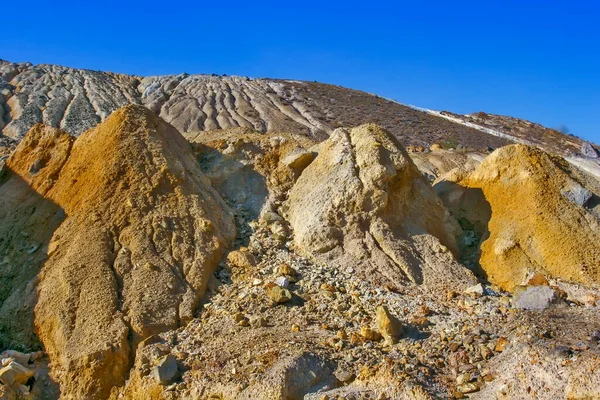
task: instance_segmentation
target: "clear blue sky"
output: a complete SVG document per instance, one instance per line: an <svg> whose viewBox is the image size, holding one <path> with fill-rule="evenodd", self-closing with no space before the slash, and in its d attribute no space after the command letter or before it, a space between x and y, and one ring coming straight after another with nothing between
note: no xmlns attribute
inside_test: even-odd
<svg viewBox="0 0 600 400"><path fill-rule="evenodd" d="M525 118L554 128L565 124L574 134L600 143L600 3L592 1L409 1L330 2L305 0L297 2L215 1L208 2L44 1L32 0L24 3L9 1L2 5L2 35L0 57L8 60L58 64L75 67L143 75L178 73L211 73L314 80L364 90L414 105L463 113L482 111Z"/></svg>

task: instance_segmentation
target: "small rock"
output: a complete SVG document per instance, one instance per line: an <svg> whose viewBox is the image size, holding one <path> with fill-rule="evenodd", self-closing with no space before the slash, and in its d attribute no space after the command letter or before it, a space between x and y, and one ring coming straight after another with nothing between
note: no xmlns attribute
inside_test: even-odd
<svg viewBox="0 0 600 400"><path fill-rule="evenodd" d="M399 338L403 335L403 327L401 322L394 316L389 313L387 307L383 306L378 306L376 309L376 322L378 329L380 333L385 339L386 343L393 344L397 343Z"/></svg>
<svg viewBox="0 0 600 400"><path fill-rule="evenodd" d="M281 287L275 284L270 284L272 285L267 285L266 291L268 296L277 303L283 303L289 301L292 297L292 296L289 290Z"/></svg>
<svg viewBox="0 0 600 400"><path fill-rule="evenodd" d="M492 350L488 347L484 345L480 345L479 350L480 348L480 353L482 358L486 360L492 357L493 355L493 354Z"/></svg>
<svg viewBox="0 0 600 400"><path fill-rule="evenodd" d="M461 385L457 386L457 388L460 393L467 394L476 392L480 390L480 387L475 383L468 383Z"/></svg>
<svg viewBox="0 0 600 400"><path fill-rule="evenodd" d="M591 191L577 184L574 184L569 187L565 188L561 190L561 194L567 199L573 203L578 205L583 206L590 200L593 194Z"/></svg>
<svg viewBox="0 0 600 400"><path fill-rule="evenodd" d="M309 151L302 149L297 149L293 151L282 160L283 164L296 171L300 172L314 160L315 154Z"/></svg>
<svg viewBox="0 0 600 400"><path fill-rule="evenodd" d="M248 320L241 312L237 312L233 317L234 320L238 326L248 326L250 325Z"/></svg>
<svg viewBox="0 0 600 400"><path fill-rule="evenodd" d="M355 375L354 372L348 369L342 368L340 368L334 372L334 376L341 382L347 384L351 382L355 379Z"/></svg>
<svg viewBox="0 0 600 400"><path fill-rule="evenodd" d="M509 342L507 338L503 337L499 337L497 341L495 346L494 351L499 352L505 351L504 350L505 348Z"/></svg>
<svg viewBox="0 0 600 400"><path fill-rule="evenodd" d="M259 316L250 319L250 323L251 327L255 328L259 327L263 327L267 325L267 320L263 317Z"/></svg>
<svg viewBox="0 0 600 400"><path fill-rule="evenodd" d="M258 286L262 284L264 282L261 279L255 278L253 281L252 285L254 286Z"/></svg>
<svg viewBox="0 0 600 400"><path fill-rule="evenodd" d="M164 385L169 384L175 377L178 371L177 361L172 354L168 354L168 355L162 358L157 365L153 368L152 373L153 376L159 384Z"/></svg>
<svg viewBox="0 0 600 400"><path fill-rule="evenodd" d="M367 326L362 326L361 329L361 336L368 340L375 341L379 341L381 338L381 334L377 331Z"/></svg>
<svg viewBox="0 0 600 400"><path fill-rule="evenodd" d="M598 158L600 157L598 152L591 143L587 142L583 142L581 146L581 154L586 157L594 158Z"/></svg>
<svg viewBox="0 0 600 400"><path fill-rule="evenodd" d="M543 274L535 274L529 279L528 284L530 286L549 286L549 282Z"/></svg>
<svg viewBox="0 0 600 400"><path fill-rule="evenodd" d="M477 284L466 289L463 293L476 296L480 296L484 295L485 291L485 290L482 284L480 283Z"/></svg>
<svg viewBox="0 0 600 400"><path fill-rule="evenodd" d="M286 288L289 286L290 282L288 278L284 276L281 276L277 278L275 282L279 287Z"/></svg>
<svg viewBox="0 0 600 400"><path fill-rule="evenodd" d="M270 223L282 221L283 219L280 215L274 212L270 211L265 211L260 215L260 219L262 223L263 222L267 224L272 224Z"/></svg>
<svg viewBox="0 0 600 400"><path fill-rule="evenodd" d="M326 283L324 283L320 285L320 289L331 293L335 292L335 287L330 284Z"/></svg>
<svg viewBox="0 0 600 400"><path fill-rule="evenodd" d="M297 275L297 271L293 268L290 266L286 264L281 264L277 269L277 273L281 275L288 276L293 276Z"/></svg>
<svg viewBox="0 0 600 400"><path fill-rule="evenodd" d="M456 381L457 385L462 385L469 382L471 380L471 376L470 373L464 373L457 376Z"/></svg>
<svg viewBox="0 0 600 400"><path fill-rule="evenodd" d="M229 253L227 257L228 262L234 267L244 269L248 269L254 267L257 263L256 257L245 249L239 249L241 250L236 250Z"/></svg>
<svg viewBox="0 0 600 400"><path fill-rule="evenodd" d="M0 358L2 359L6 358L10 358L14 359L17 363L23 365L23 366L27 365L30 361L32 352L31 354L26 354L18 351L12 350L7 350L0 354Z"/></svg>
<svg viewBox="0 0 600 400"><path fill-rule="evenodd" d="M546 286L530 286L517 297L515 304L517 308L529 310L543 310L555 303L559 302L560 299L555 290Z"/></svg>
<svg viewBox="0 0 600 400"><path fill-rule="evenodd" d="M24 384L34 375L34 372L18 363L13 361L6 366L0 370L0 381L9 387L15 383Z"/></svg>

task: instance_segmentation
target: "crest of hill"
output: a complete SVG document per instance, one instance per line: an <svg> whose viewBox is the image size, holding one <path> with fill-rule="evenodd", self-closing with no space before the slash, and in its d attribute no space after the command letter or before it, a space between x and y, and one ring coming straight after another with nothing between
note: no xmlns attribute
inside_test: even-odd
<svg viewBox="0 0 600 400"><path fill-rule="evenodd" d="M267 79L252 79L248 77L186 74L145 77L69 68L55 65L37 65L0 61L0 133L18 142L36 122L62 129L75 136L105 120L113 111L128 104L140 104L146 106L187 136L196 136L200 132L241 127L261 132L286 132L305 135L316 141L323 141L338 127L375 123L385 128L404 144L428 147L435 142L454 147L459 145L477 150L500 147L510 143L510 136L500 137L448 119L371 94L334 85L313 82ZM582 145L579 139L546 130L540 130L532 124L523 124L522 130L506 131L505 134L529 139L544 147L564 138L573 148ZM486 127L487 121L477 121ZM560 153L564 149L554 146Z"/></svg>

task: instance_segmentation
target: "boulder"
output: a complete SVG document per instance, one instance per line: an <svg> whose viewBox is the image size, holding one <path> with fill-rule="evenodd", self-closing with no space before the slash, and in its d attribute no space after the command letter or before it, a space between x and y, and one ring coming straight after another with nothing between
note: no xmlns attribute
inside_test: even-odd
<svg viewBox="0 0 600 400"><path fill-rule="evenodd" d="M239 250L232 251L228 254L227 259L228 261L233 267L243 269L249 269L257 265L257 260L255 256L246 249L241 249Z"/></svg>
<svg viewBox="0 0 600 400"><path fill-rule="evenodd" d="M528 310L543 310L560 301L559 297L555 290L547 286L530 286L516 297L515 306L517 308Z"/></svg>
<svg viewBox="0 0 600 400"><path fill-rule="evenodd" d="M411 282L419 284L465 286L475 283L469 271L458 264L453 255L458 249L456 238L460 235L461 229L445 208L426 180L419 172L397 140L388 132L378 126L370 124L351 129L338 129L326 140L313 149L318 155L304 170L290 192L286 205L287 217L294 232L294 243L301 252L324 264L355 267L367 277L380 283L405 284Z"/></svg>
<svg viewBox="0 0 600 400"><path fill-rule="evenodd" d="M152 370L152 375L155 379L158 384L165 385L170 383L176 377L178 370L177 360L175 358L172 354L168 354L159 360L157 364Z"/></svg>
<svg viewBox="0 0 600 400"><path fill-rule="evenodd" d="M469 226L477 235L480 246L475 254L484 276L503 289L512 291L517 285L525 284L531 275L538 273L550 278L560 278L567 281L588 284L600 283L600 219L595 209L600 193L600 183L560 158L533 147L522 145L511 145L499 149L490 155L474 170L452 171L437 181L434 187L448 208L463 226Z"/></svg>
<svg viewBox="0 0 600 400"><path fill-rule="evenodd" d="M34 372L18 363L13 361L6 366L0 369L0 381L5 385L10 386L16 383L21 384L25 384L34 374Z"/></svg>
<svg viewBox="0 0 600 400"><path fill-rule="evenodd" d="M581 153L584 157L595 158L599 158L600 156L598 151L591 143L587 142L583 142L581 146Z"/></svg>

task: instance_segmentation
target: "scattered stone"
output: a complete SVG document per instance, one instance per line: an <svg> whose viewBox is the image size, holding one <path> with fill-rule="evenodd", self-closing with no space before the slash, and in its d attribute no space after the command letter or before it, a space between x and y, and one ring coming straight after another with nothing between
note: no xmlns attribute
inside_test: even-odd
<svg viewBox="0 0 600 400"><path fill-rule="evenodd" d="M283 288L287 288L289 286L290 282L288 278L284 276L281 276L276 279L275 283L279 286Z"/></svg>
<svg viewBox="0 0 600 400"><path fill-rule="evenodd" d="M480 296L484 295L485 291L484 286L480 283L477 284L468 288L463 293L468 294L474 296Z"/></svg>
<svg viewBox="0 0 600 400"><path fill-rule="evenodd" d="M315 155L313 152L307 151L303 149L297 149L283 159L283 164L299 172L300 172L313 161Z"/></svg>
<svg viewBox="0 0 600 400"><path fill-rule="evenodd" d="M494 351L499 352L503 352L505 348L508 344L509 342L507 338L503 337L499 337L497 341L495 346Z"/></svg>
<svg viewBox="0 0 600 400"><path fill-rule="evenodd" d="M389 344L393 344L397 343L399 338L403 335L403 327L401 322L394 316L390 314L386 306L381 305L376 308L376 323L380 334L384 337L385 341Z"/></svg>
<svg viewBox="0 0 600 400"><path fill-rule="evenodd" d="M245 327L250 326L250 324L248 320L244 315L243 313L239 312L232 317L238 326L242 326Z"/></svg>
<svg viewBox="0 0 600 400"><path fill-rule="evenodd" d="M261 214L260 219L263 222L267 224L273 224L271 223L282 221L283 219L280 215L274 212L270 211L266 211Z"/></svg>
<svg viewBox="0 0 600 400"><path fill-rule="evenodd" d="M549 286L549 282L543 274L535 274L529 279L528 284L530 286Z"/></svg>
<svg viewBox="0 0 600 400"><path fill-rule="evenodd" d="M257 316L250 319L250 326L254 328L263 327L267 326L267 319L261 316Z"/></svg>
<svg viewBox="0 0 600 400"><path fill-rule="evenodd" d="M167 356L163 357L153 369L152 374L155 379L158 383L162 385L166 385L172 382L176 375L178 371L177 361L172 354L168 354Z"/></svg>
<svg viewBox="0 0 600 400"><path fill-rule="evenodd" d="M274 302L279 303L283 303L288 301L293 297L290 291L275 284L268 284L266 290L267 294Z"/></svg>
<svg viewBox="0 0 600 400"><path fill-rule="evenodd" d="M530 286L517 297L515 304L516 308L528 310L543 310L558 302L559 298L556 291L549 287L545 286Z"/></svg>
<svg viewBox="0 0 600 400"><path fill-rule="evenodd" d="M235 250L229 253L227 257L228 262L234 267L242 269L248 269L254 267L257 263L256 257L245 249L241 249L239 250Z"/></svg>
<svg viewBox="0 0 600 400"><path fill-rule="evenodd" d="M486 360L489 359L494 356L493 352L488 346L484 345L480 345L479 350L480 348L480 353L482 358Z"/></svg>
<svg viewBox="0 0 600 400"><path fill-rule="evenodd" d="M600 157L598 152L591 143L586 141L582 143L581 148L581 154L586 157L593 158L598 158Z"/></svg>
<svg viewBox="0 0 600 400"><path fill-rule="evenodd" d="M471 377L470 373L464 373L457 376L456 381L457 385L462 385L471 381Z"/></svg>
<svg viewBox="0 0 600 400"><path fill-rule="evenodd" d="M355 379L355 375L353 371L349 369L343 368L338 368L334 373L334 375L339 381L343 383L348 384L354 380Z"/></svg>
<svg viewBox="0 0 600 400"><path fill-rule="evenodd" d="M381 334L377 331L367 326L362 326L361 329L361 336L368 340L373 341L379 341L381 338Z"/></svg>
<svg viewBox="0 0 600 400"><path fill-rule="evenodd" d="M34 375L33 371L14 361L6 366L0 370L0 382L8 386L10 386L15 383L24 384Z"/></svg>
<svg viewBox="0 0 600 400"><path fill-rule="evenodd" d="M31 356L31 355L35 353L28 353L26 354L18 351L12 350L6 350L0 354L0 359L11 358L17 363L25 366L26 365L30 362Z"/></svg>
<svg viewBox="0 0 600 400"><path fill-rule="evenodd" d="M295 276L297 275L297 271L293 268L287 264L281 264L277 269L277 273L281 275L288 276Z"/></svg>
<svg viewBox="0 0 600 400"><path fill-rule="evenodd" d="M467 394L476 392L480 390L480 386L475 383L468 383L461 385L457 386L457 388L460 393Z"/></svg>
<svg viewBox="0 0 600 400"><path fill-rule="evenodd" d="M320 289L331 293L335 292L335 287L330 284L326 283L322 283L324 284L321 284Z"/></svg>

